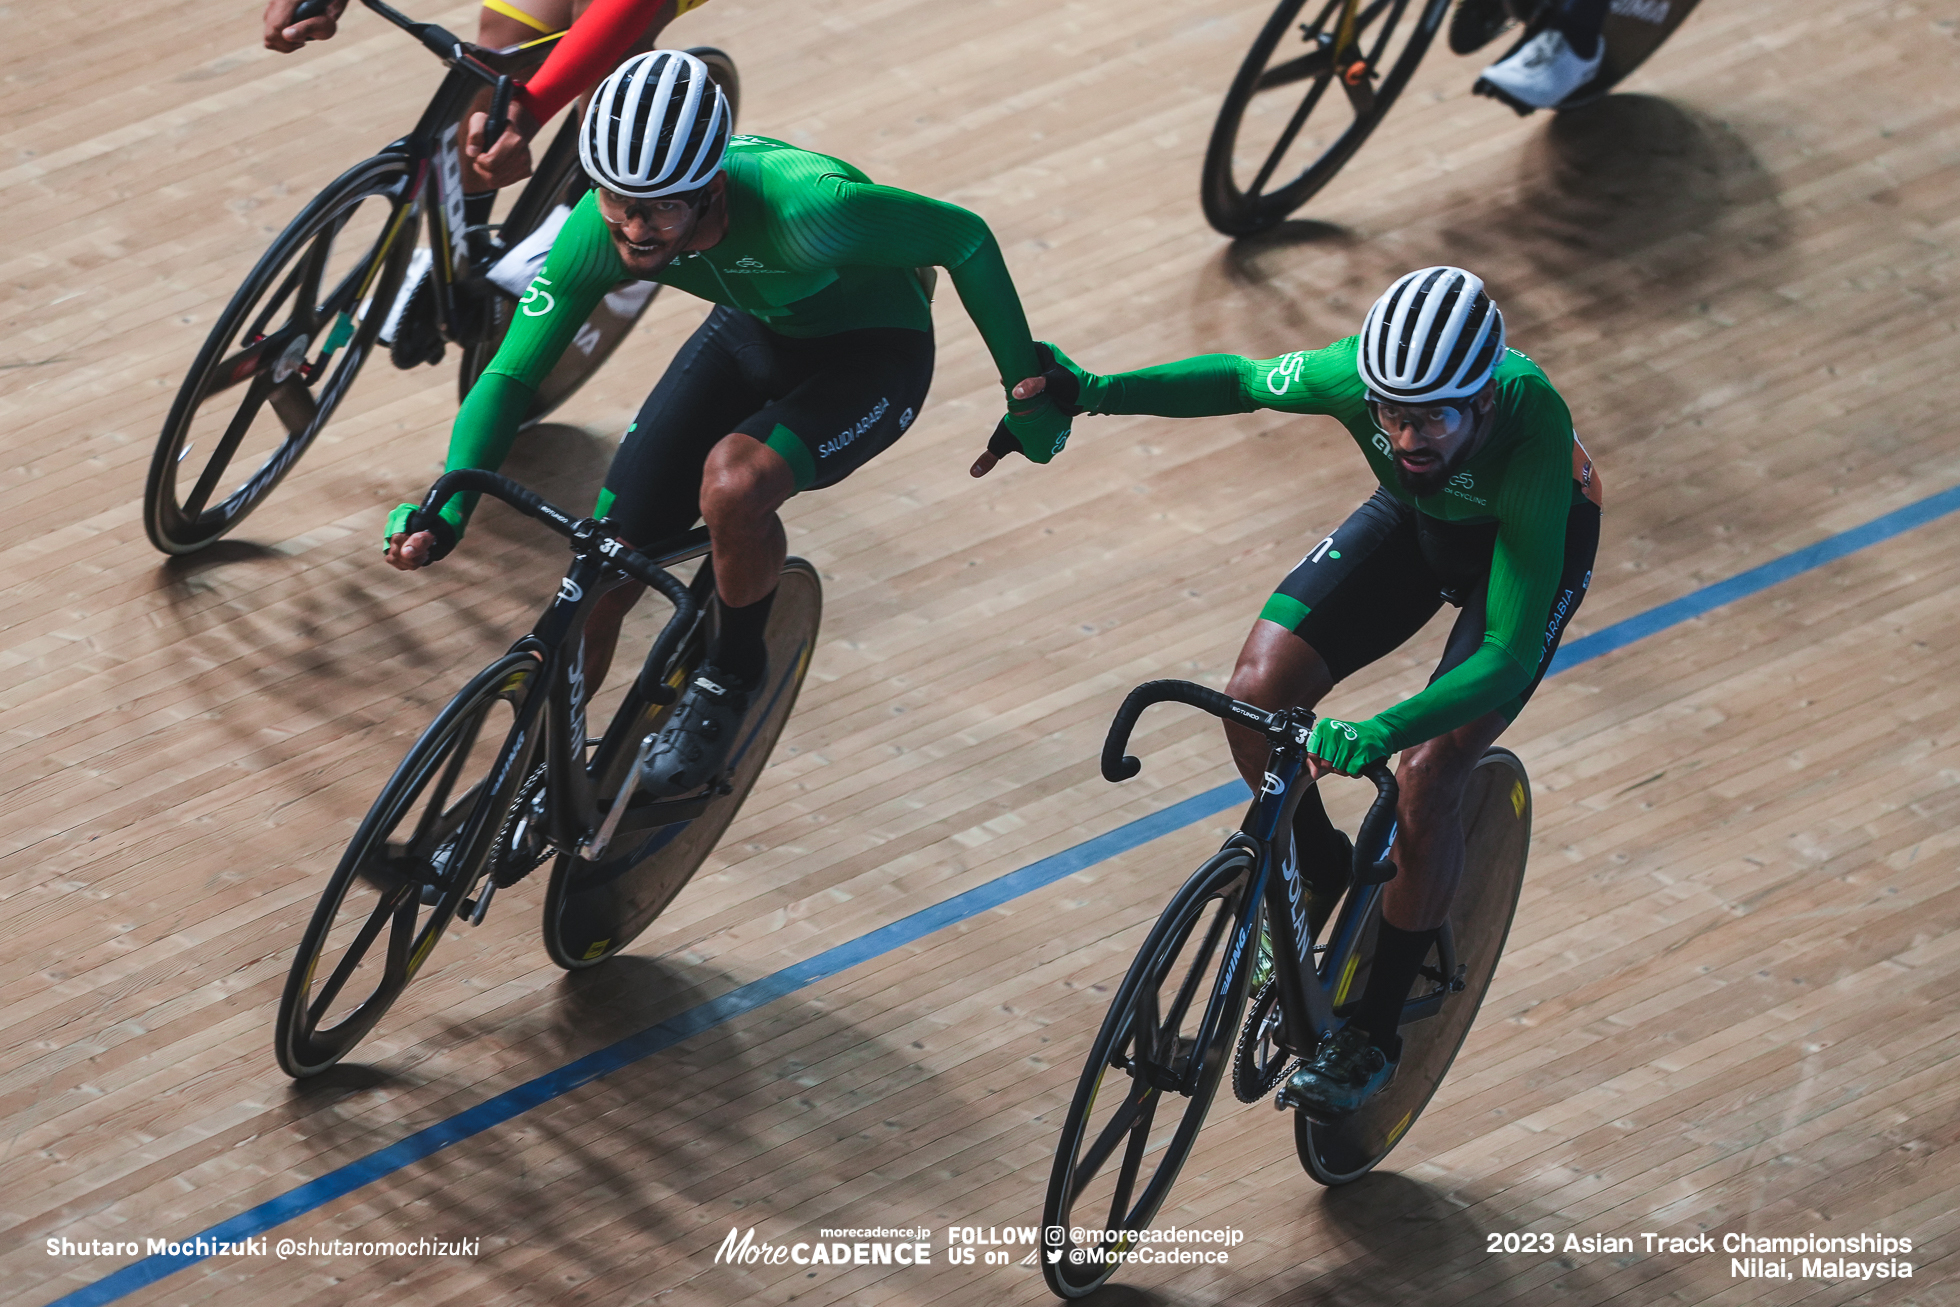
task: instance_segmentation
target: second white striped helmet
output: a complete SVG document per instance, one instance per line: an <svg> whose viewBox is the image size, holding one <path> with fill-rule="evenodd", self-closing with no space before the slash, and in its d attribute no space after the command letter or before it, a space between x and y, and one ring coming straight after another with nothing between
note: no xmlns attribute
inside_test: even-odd
<svg viewBox="0 0 1960 1307"><path fill-rule="evenodd" d="M1399 404L1421 404L1471 396L1485 387L1505 351L1504 320L1478 277L1457 267L1439 266L1414 271L1398 279L1369 309L1360 336L1357 365L1361 377L1375 398Z"/></svg>
<svg viewBox="0 0 1960 1307"><path fill-rule="evenodd" d="M598 85L587 108L579 136L580 159L587 173L598 184L626 197L651 198L695 190L709 181L720 168L733 124L726 99L701 60L684 52L660 50L639 54L627 60Z"/></svg>

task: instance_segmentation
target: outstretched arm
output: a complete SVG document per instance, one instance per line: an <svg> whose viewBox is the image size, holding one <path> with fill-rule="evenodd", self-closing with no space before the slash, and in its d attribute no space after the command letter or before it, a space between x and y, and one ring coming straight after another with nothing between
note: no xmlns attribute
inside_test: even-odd
<svg viewBox="0 0 1960 1307"><path fill-rule="evenodd" d="M1094 374L1080 367L1059 350L1044 343L1041 347L1052 352L1053 364L1017 383L1010 393L1018 401L1045 394L1066 413L1141 414L1183 418L1250 412L1260 408L1337 415L1352 399L1353 360L1338 347L1259 360L1231 354L1207 354L1118 374ZM970 469L973 476L983 476L995 466L1001 451L992 445Z"/></svg>

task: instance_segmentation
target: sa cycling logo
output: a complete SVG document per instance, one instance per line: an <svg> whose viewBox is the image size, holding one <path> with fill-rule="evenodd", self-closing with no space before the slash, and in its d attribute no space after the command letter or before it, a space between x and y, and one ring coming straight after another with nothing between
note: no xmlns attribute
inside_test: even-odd
<svg viewBox="0 0 1960 1307"><path fill-rule="evenodd" d="M1266 379L1269 390L1276 395L1282 395L1288 392L1293 382L1300 379L1304 368L1305 352L1296 351L1279 358L1269 372Z"/></svg>
<svg viewBox="0 0 1960 1307"><path fill-rule="evenodd" d="M548 278L541 275L533 280L519 304L524 314L528 316L542 316L550 313L555 306L555 297L543 288L551 284Z"/></svg>

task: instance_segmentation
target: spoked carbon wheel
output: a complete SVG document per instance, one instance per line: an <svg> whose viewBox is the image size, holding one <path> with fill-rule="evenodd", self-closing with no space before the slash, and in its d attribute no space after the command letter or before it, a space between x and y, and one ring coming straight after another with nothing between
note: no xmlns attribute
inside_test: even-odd
<svg viewBox="0 0 1960 1307"><path fill-rule="evenodd" d="M339 404L368 356L401 282L415 239L412 165L403 157L381 154L357 166L325 188L275 240L218 318L181 385L160 435L145 487L144 520L151 543L168 554L192 553L229 532L257 506L299 459Z"/></svg>
<svg viewBox="0 0 1960 1307"><path fill-rule="evenodd" d="M296 1078L314 1075L333 1065L368 1034L413 978L446 928L496 869L496 853L511 827L506 818L533 752L515 733L516 721L540 669L534 655L508 655L482 672L441 713L417 741L374 803L329 881L300 945L282 996L274 1038L280 1068ZM491 776L506 777L502 792L488 790Z"/></svg>
<svg viewBox="0 0 1960 1307"><path fill-rule="evenodd" d="M1451 0L1360 0L1350 8L1351 0L1282 0L1253 44L1226 95L1209 144L1202 174L1201 197L1206 219L1222 234L1241 237L1274 226L1320 190L1359 148L1409 81L1444 18Z"/></svg>
<svg viewBox="0 0 1960 1307"><path fill-rule="evenodd" d="M541 421L562 404L606 362L645 313L659 288L658 282L631 280L620 283L600 302L539 386L522 425L528 427ZM506 248L513 247L534 230L577 204L591 187L577 153L578 114L564 122L520 197L498 230L499 239ZM458 391L465 397L497 353L518 305L494 291L489 320L483 339L464 348ZM702 59L728 99L732 115L740 106L740 79L732 57L713 47L693 47L686 52Z"/></svg>
<svg viewBox="0 0 1960 1307"><path fill-rule="evenodd" d="M1150 1226L1190 1150L1226 1068L1248 982L1251 948L1241 946L1239 911L1255 860L1245 849L1228 848L1213 857L1183 886L1156 922L1119 988L1094 1043L1065 1119L1044 1204L1043 1272L1052 1291L1065 1298L1083 1297L1106 1281L1136 1244L1134 1233Z"/></svg>
<svg viewBox="0 0 1960 1307"><path fill-rule="evenodd" d="M630 807L619 829L624 832L595 860L565 853L555 863L547 892L544 919L545 944L553 961L568 970L595 966L629 944L665 909L715 848L764 768L791 713L815 648L822 607L821 585L815 569L803 559L790 558L781 573L766 632L768 659L763 686L756 692L729 759L725 790L710 792L694 803L673 805L680 820L631 832L634 809ZM637 723L614 725L630 732L630 747L621 749L611 774L597 779L607 808L621 785L630 783L638 742L663 725L670 708L645 709ZM699 658L699 639L683 653L667 681L678 689Z"/></svg>
<svg viewBox="0 0 1960 1307"><path fill-rule="evenodd" d="M1463 875L1447 919L1458 972L1445 976L1433 949L1409 1006L1415 1012L1431 1007L1435 1014L1413 1020L1406 1016L1401 1031L1405 1050L1395 1079L1357 1113L1337 1124L1322 1124L1296 1112L1296 1146L1304 1168L1316 1181L1333 1187L1360 1178L1385 1158L1430 1101L1468 1034L1495 971L1518 902L1529 846L1531 818L1530 786L1522 764L1510 751L1495 747L1480 760L1467 785L1462 808L1467 848Z"/></svg>

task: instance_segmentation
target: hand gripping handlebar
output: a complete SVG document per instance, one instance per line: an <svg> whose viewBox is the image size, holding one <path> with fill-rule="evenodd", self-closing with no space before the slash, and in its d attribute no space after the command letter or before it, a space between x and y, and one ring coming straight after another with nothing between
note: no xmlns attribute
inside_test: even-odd
<svg viewBox="0 0 1960 1307"><path fill-rule="evenodd" d="M688 587L654 562L618 540L605 535L596 520L574 518L529 489L497 473L472 469L459 469L445 473L434 483L420 507L411 514L405 527L410 534L424 530L453 495L466 492L489 494L568 539L580 553L595 553L623 573L660 591L678 609L682 628L694 618L699 603Z"/></svg>

